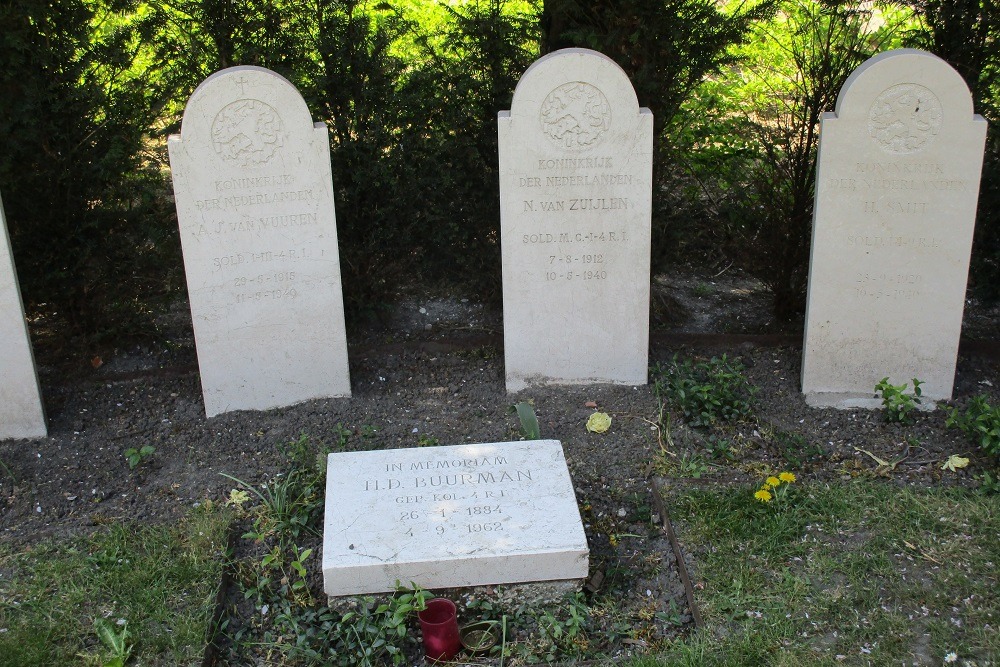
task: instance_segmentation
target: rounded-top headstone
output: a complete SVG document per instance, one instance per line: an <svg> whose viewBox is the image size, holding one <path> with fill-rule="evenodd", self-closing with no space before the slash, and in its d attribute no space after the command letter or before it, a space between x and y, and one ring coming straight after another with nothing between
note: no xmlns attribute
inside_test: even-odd
<svg viewBox="0 0 1000 667"><path fill-rule="evenodd" d="M243 66L226 69L207 78L193 93L184 112L181 133L168 141L188 289L207 415L234 410L279 407L310 399L350 395L340 269L327 127L313 123L303 97L286 78L263 68Z"/></svg>
<svg viewBox="0 0 1000 667"><path fill-rule="evenodd" d="M875 384L886 376L895 384L920 379L924 398L934 400L951 398L970 256L986 130L986 121L973 113L972 97L962 77L941 58L919 50L905 49L885 52L866 61L844 82L834 112L823 115L821 126L801 385L809 403L820 406L879 407L881 400L873 397Z"/></svg>
<svg viewBox="0 0 1000 667"><path fill-rule="evenodd" d="M645 383L647 373L652 141L652 114L638 106L635 92L625 72L611 58L587 49L563 49L539 59L526 70L515 89L510 110L498 114L506 385L513 392L532 384Z"/></svg>

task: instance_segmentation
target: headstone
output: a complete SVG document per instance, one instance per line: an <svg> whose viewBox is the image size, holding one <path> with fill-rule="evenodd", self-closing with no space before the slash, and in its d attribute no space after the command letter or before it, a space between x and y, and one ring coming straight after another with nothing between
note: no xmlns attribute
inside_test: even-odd
<svg viewBox="0 0 1000 667"><path fill-rule="evenodd" d="M648 109L640 109L630 80L617 64L602 54L584 49L564 49L539 59L523 74L515 90L510 111L501 111L498 118L505 362L507 391L515 392L531 384L647 383L650 273L650 245L653 117Z"/></svg>
<svg viewBox="0 0 1000 667"><path fill-rule="evenodd" d="M246 66L227 69L210 76L193 93L184 112L181 134L168 142L183 253L206 412L210 416L233 410L279 407L316 398L350 395L342 290L327 128L321 123L314 124L302 97L290 82L270 70Z"/></svg>
<svg viewBox="0 0 1000 667"><path fill-rule="evenodd" d="M876 407L882 402L874 397L874 386L884 377L897 384L921 379L924 397L932 401L951 398L961 326L987 123L974 113L971 95L961 76L942 59L920 50L904 49L883 53L865 62L850 76L839 94L835 112L822 115L802 372L802 390L811 406Z"/></svg>
<svg viewBox="0 0 1000 667"><path fill-rule="evenodd" d="M0 439L45 437L47 432L37 376L15 270L2 202L0 199L0 312L3 316L0 320L0 338L3 342L3 349L0 354Z"/></svg>
<svg viewBox="0 0 1000 667"><path fill-rule="evenodd" d="M546 440L402 449L330 454L328 460L323 556L324 587L329 596L394 591L398 582L432 589L493 584L584 579L588 569L588 546L560 442Z"/></svg>

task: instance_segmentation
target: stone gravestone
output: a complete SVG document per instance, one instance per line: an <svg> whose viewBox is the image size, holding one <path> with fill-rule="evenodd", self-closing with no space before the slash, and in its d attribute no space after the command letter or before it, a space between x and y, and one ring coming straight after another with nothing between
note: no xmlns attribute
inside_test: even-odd
<svg viewBox="0 0 1000 667"><path fill-rule="evenodd" d="M427 589L523 582L581 580L587 577L589 550L560 442L552 440L541 441L494 443L330 454L328 460L323 555L324 589L329 596L387 592L412 582Z"/></svg>
<svg viewBox="0 0 1000 667"><path fill-rule="evenodd" d="M822 118L810 267L801 389L812 406L877 407L873 387L885 376L897 384L917 378L927 399L939 400L951 398L962 319L987 123L973 112L972 98L961 76L944 61L923 51L904 49L882 53L863 64L849 77L838 97L835 113L826 113Z"/></svg>
<svg viewBox="0 0 1000 667"><path fill-rule="evenodd" d="M193 93L184 112L181 135L171 137L168 143L192 317L207 416L240 409L266 409L318 398L350 395L343 303L327 129L322 123L313 123L304 100L292 84L276 73L258 67L233 67L210 76Z"/></svg>
<svg viewBox="0 0 1000 667"><path fill-rule="evenodd" d="M516 87L510 111L498 114L505 363L507 391L517 391L530 384L647 383L653 116L648 109L640 109L630 81L618 65L604 55L584 49L564 49L539 59L524 73Z"/></svg>
<svg viewBox="0 0 1000 667"><path fill-rule="evenodd" d="M0 312L3 316L0 320L0 339L5 345L0 357L0 439L46 437L47 431L38 382L11 250L2 201L0 199Z"/></svg>

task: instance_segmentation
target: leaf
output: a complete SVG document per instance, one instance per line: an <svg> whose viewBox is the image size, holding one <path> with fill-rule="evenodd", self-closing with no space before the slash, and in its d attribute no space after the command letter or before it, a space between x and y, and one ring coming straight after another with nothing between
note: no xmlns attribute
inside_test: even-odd
<svg viewBox="0 0 1000 667"><path fill-rule="evenodd" d="M586 423L586 427L588 431L596 433L604 433L610 428L612 420L610 416L606 413L600 412L594 412L588 419Z"/></svg>
<svg viewBox="0 0 1000 667"><path fill-rule="evenodd" d="M957 472L957 469L967 467L969 463L969 459L953 454L946 460L942 466L942 470L949 470L953 472Z"/></svg>
<svg viewBox="0 0 1000 667"><path fill-rule="evenodd" d="M533 407L530 403L521 401L514 406L521 424L523 433L526 440L540 440L540 431L536 416Z"/></svg>

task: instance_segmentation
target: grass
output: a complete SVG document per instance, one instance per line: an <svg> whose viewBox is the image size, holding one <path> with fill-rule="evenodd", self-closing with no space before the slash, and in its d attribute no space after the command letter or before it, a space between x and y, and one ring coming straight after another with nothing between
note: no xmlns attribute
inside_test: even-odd
<svg viewBox="0 0 1000 667"><path fill-rule="evenodd" d="M664 498L683 544L694 556L693 576L705 627L680 638L655 640L652 654L614 663L637 667L660 665L942 665L946 655L956 653L959 665L994 666L1000 658L1000 595L995 584L1000 552L1000 497L960 488L916 488L863 479L824 485L800 477L779 500L763 504L752 499L757 487L691 488ZM107 632L124 634L118 664L200 665L222 570L226 536L235 514L259 520L260 548L242 562L246 592L258 594L251 614L265 602L273 611L259 633L231 637L236 659L244 652L305 664L391 664L404 656L375 654L375 647L399 648L411 640L412 618L390 602L365 614L341 615L296 586L318 559L296 545L295 536L319 520L310 508L315 498L280 484L268 491L283 497L280 503L263 493L260 507L230 510L208 502L173 526L114 525L75 540L47 541L20 553L0 545L0 665L113 665L114 651ZM582 599L521 617L516 609L510 619L516 626L536 628L529 640L509 642L511 662L597 657L611 626L619 641L635 632L634 618L604 624L600 633L593 632L596 617L615 620L614 600L590 608ZM316 444L302 440L287 480L318 476ZM308 518L274 527L266 518L287 505Z"/></svg>
<svg viewBox="0 0 1000 667"><path fill-rule="evenodd" d="M1000 497L959 489L915 489L858 481L846 484L815 486L798 484L782 510L750 500L752 489L694 490L666 499L673 517L683 517L678 526L682 542L697 553L694 579L703 586L697 597L707 627L689 637L669 643L657 657L637 658L628 663L632 667L659 665L833 665L853 664L940 665L947 654L955 652L960 664L993 665L1000 657L1000 593L996 589L996 573L1000 555Z"/></svg>
<svg viewBox="0 0 1000 667"><path fill-rule="evenodd" d="M127 640L131 647L131 664L201 665L224 561L224 553L231 516L229 512L207 502L176 524L159 526L120 524L100 529L89 536L68 540L48 540L19 553L0 545L0 666L112 665L110 648L98 640L96 621L104 618L113 629L127 628Z"/></svg>

